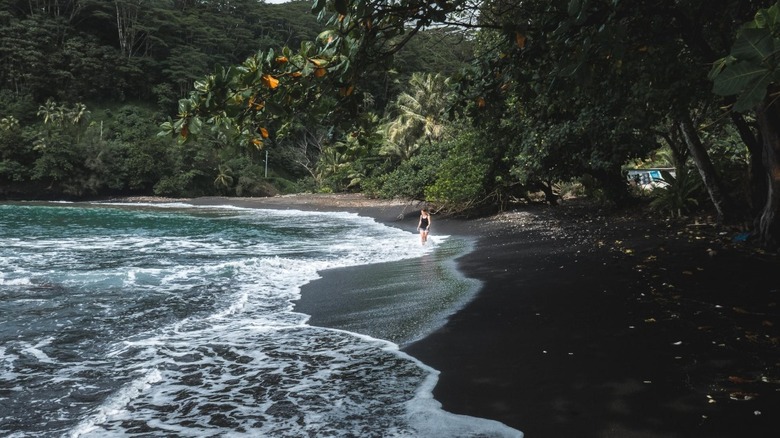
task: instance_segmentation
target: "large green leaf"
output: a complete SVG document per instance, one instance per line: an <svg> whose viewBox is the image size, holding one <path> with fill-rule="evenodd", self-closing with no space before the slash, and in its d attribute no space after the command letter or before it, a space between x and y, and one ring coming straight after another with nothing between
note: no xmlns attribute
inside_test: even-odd
<svg viewBox="0 0 780 438"><path fill-rule="evenodd" d="M744 61L740 61L727 66L715 77L713 90L716 94L724 96L739 94L751 87L753 83L760 80L770 73L766 67L750 62Z"/></svg>
<svg viewBox="0 0 780 438"><path fill-rule="evenodd" d="M772 73L767 71L765 75L749 84L749 85L739 96L733 107L734 111L743 112L753 109L763 100L766 95L768 86L772 81Z"/></svg>
<svg viewBox="0 0 780 438"><path fill-rule="evenodd" d="M732 47L731 55L737 59L751 61L755 63L761 63L774 53L774 41L768 28L751 28L749 29L743 29Z"/></svg>
<svg viewBox="0 0 780 438"><path fill-rule="evenodd" d="M777 30L778 26L780 26L780 2L777 2L776 4L765 10L761 10L756 14L755 19L755 23L757 27L768 28L773 32Z"/></svg>
<svg viewBox="0 0 780 438"><path fill-rule="evenodd" d="M714 62L712 67L708 74L708 79L714 81L717 76L728 66L737 60L732 57L728 56L717 60Z"/></svg>
<svg viewBox="0 0 780 438"><path fill-rule="evenodd" d="M201 118L197 116L195 116L190 119L188 126L189 126L189 132L192 134L196 135L200 133L202 129L203 124Z"/></svg>

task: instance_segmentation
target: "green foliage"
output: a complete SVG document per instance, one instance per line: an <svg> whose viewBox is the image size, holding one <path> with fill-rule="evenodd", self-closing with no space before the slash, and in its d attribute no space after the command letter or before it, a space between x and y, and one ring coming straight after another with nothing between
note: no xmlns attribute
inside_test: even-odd
<svg viewBox="0 0 780 438"><path fill-rule="evenodd" d="M703 133L702 138L708 145L708 151L714 166L722 180L724 189L728 191L729 197L741 208L747 210L750 197L750 174L749 170L751 157L748 149L732 125L723 125Z"/></svg>
<svg viewBox="0 0 780 438"><path fill-rule="evenodd" d="M311 44L304 44L297 53L286 47L279 54L273 50L261 51L246 59L243 64L235 68L220 68L213 74L195 84L195 90L190 97L179 102L179 113L176 121L167 122L162 125L163 132L185 141L200 134L205 124L216 135L225 135L231 141L239 142L249 147L263 148L273 130L288 126L288 121L297 112L314 112L331 109L322 107L324 101L315 98L326 84L322 78L329 74L338 74L344 67L345 57L335 50L318 48ZM273 134L285 135L284 131Z"/></svg>
<svg viewBox="0 0 780 438"><path fill-rule="evenodd" d="M37 112L40 104L36 104L32 96L27 94L16 94L8 89L0 89L0 108L3 108L2 117L13 117L18 120L21 127L37 120Z"/></svg>
<svg viewBox="0 0 780 438"><path fill-rule="evenodd" d="M65 194L78 196L82 194L77 188L77 180L81 177L80 164L82 156L80 151L70 146L75 140L66 134L59 132L53 132L48 137L45 144L38 148L40 155L35 162L32 174L32 180L40 180L51 186L58 184L58 189Z"/></svg>
<svg viewBox="0 0 780 438"><path fill-rule="evenodd" d="M780 83L780 54L777 50L780 46L780 1L769 8L758 10L754 20L744 25L740 30L728 56L717 61L709 75L714 84L713 91L717 94L724 96L736 95L737 99L733 107L735 111L742 112L755 108L766 96L770 86Z"/></svg>
<svg viewBox="0 0 780 438"><path fill-rule="evenodd" d="M699 205L698 199L702 196L702 190L701 181L694 172L689 171L675 178L668 171L662 171L662 178L668 185L661 187L655 188L652 193L653 199L650 204L651 208L656 211L667 214L671 217L681 217L692 210Z"/></svg>
<svg viewBox="0 0 780 438"><path fill-rule="evenodd" d="M353 137L348 137L346 141L340 142L326 148L320 156L314 174L320 189L325 189L329 192L336 191L344 191L358 188L362 182L368 169L363 160L370 152L363 144Z"/></svg>
<svg viewBox="0 0 780 438"><path fill-rule="evenodd" d="M738 22L767 1L712 0L705 9L698 0L669 2L569 1L478 2L405 0L380 2L318 0L272 5L250 0L76 2L41 2L42 8L14 7L0 14L0 107L18 121L18 128L0 130L0 183L37 184L50 196L149 193L183 197L213 194L253 196L300 189L331 191L366 190L385 197L428 198L454 209L482 202L504 203L530 188L583 178L594 191L618 200L626 192L620 168L628 160L643 159L658 146L657 133L684 113L711 120L706 108L717 108L702 67L722 53ZM729 56L716 66L716 92L737 96L739 109L771 90L775 82L777 5L762 11L741 32ZM737 179L745 153L732 135L719 130L707 142L719 166ZM454 82L459 100L449 108L451 94L443 78L453 74L477 53L471 68ZM459 20L478 31L443 27ZM270 177L265 174L265 152L270 155ZM91 120L87 113L75 102L89 102ZM375 114L386 114L384 133ZM165 136L154 137L161 124Z"/></svg>
<svg viewBox="0 0 780 438"><path fill-rule="evenodd" d="M410 79L407 90L400 94L390 108L392 117L385 127L386 142L380 153L384 155L394 156L401 160L407 160L425 143L430 144L443 138L446 132L446 126L444 118L447 100L449 94L445 78L440 75L416 73Z"/></svg>
<svg viewBox="0 0 780 438"><path fill-rule="evenodd" d="M163 177L154 187L154 194L159 196L176 197L194 197L201 196L208 193L203 191L200 187L203 180L208 176L201 171L192 169L188 171Z"/></svg>
<svg viewBox="0 0 780 438"><path fill-rule="evenodd" d="M418 153L409 159L402 162L392 171L372 179L369 186L375 188L372 194L385 198L427 199L453 211L459 211L475 205L482 201L488 191L492 189L488 178L490 161L475 132L463 134L452 140L444 142L436 142L422 147Z"/></svg>
<svg viewBox="0 0 780 438"><path fill-rule="evenodd" d="M462 110L487 130L500 134L505 156L513 160L512 175L520 182L557 181L591 175L614 202L627 200L626 185L621 181L620 168L627 161L645 157L658 147L657 133L663 131L669 118L676 120L680 114L700 114L701 110L716 106L701 66L711 62L712 53L725 48L721 36L733 30L734 22L721 20L722 15L744 16L751 7L744 2L719 0L703 10L697 1L683 1L660 4L650 1L624 2L547 2L539 0L509 4L497 3L480 12L484 27L477 36L479 56L471 69L457 82Z"/></svg>
<svg viewBox="0 0 780 438"><path fill-rule="evenodd" d="M479 140L472 135L463 135L451 147L437 170L435 181L425 189L426 199L451 210L464 210L478 204L485 196L488 189L486 180L489 174L490 164L486 157L479 155Z"/></svg>
<svg viewBox="0 0 780 438"><path fill-rule="evenodd" d="M383 198L393 198L424 199L426 188L435 182L438 169L445 155L439 144L435 144L431 147L422 148L418 153L408 160L404 161L388 174L379 175L371 183L377 187L375 194Z"/></svg>
<svg viewBox="0 0 780 438"><path fill-rule="evenodd" d="M31 194L55 197L67 192L70 196L147 193L156 185L164 193L255 194L274 192L273 184L292 191L305 171L316 172L316 187L334 190L358 190L369 175L380 168L376 124L367 129L364 121L355 121L355 115L383 110L413 72L419 69L453 72L466 56L447 56L441 48L443 40L448 54L466 46L457 34L441 29L420 33L395 63L387 53L370 57L381 66L363 77L356 64L367 60L368 39L360 39L359 30L391 23L381 38L400 48L408 42L401 22L389 17L374 22L332 19L330 29L311 12L311 2L299 1L276 5L252 0L221 0L156 2L83 0L76 2L38 2L34 8L23 2L10 2L0 16L0 107L20 122L21 132L2 134L4 159L0 181L16 181L15 190L28 185ZM299 162L294 146L298 143L296 123L328 132L326 143ZM147 108L155 107L169 114L178 110L180 114L164 128L177 139L191 139L185 147L152 135L162 118ZM66 121L75 113L74 102L88 102L93 115L77 125ZM271 151L271 178L266 179L262 153ZM188 97L192 89L205 99L177 105L179 99ZM339 6L363 8L352 1Z"/></svg>
<svg viewBox="0 0 780 438"><path fill-rule="evenodd" d="M9 116L0 118L0 181L4 181L10 183L16 183L23 182L29 179L31 173L30 164L33 160L33 156L32 145L26 141L24 133L20 126L19 122L14 116Z"/></svg>
<svg viewBox="0 0 780 438"><path fill-rule="evenodd" d="M359 83L361 88L371 93L379 110L383 109L397 96L406 91L413 74L431 72L445 78L455 75L462 69L468 67L468 62L473 56L473 42L470 36L460 29L430 28L419 32L393 55L391 62L387 62L384 68L371 69L365 72Z"/></svg>

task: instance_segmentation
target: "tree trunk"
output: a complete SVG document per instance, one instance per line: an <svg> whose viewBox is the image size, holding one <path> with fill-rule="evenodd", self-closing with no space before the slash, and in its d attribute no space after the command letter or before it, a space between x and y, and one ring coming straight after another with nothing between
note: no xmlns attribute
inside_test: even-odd
<svg viewBox="0 0 780 438"><path fill-rule="evenodd" d="M742 140L746 145L750 154L749 175L751 210L751 217L756 219L754 226L757 230L759 226L758 220L763 209L767 194L767 187L762 157L763 151L762 140L758 138L742 114L732 112L731 116L732 120L738 131Z"/></svg>
<svg viewBox="0 0 780 438"><path fill-rule="evenodd" d="M668 132L661 132L660 135L666 142L672 155L672 164L675 170L676 177L679 177L685 173L687 160L690 154L686 144L682 139L680 127L674 123L671 123Z"/></svg>
<svg viewBox="0 0 780 438"><path fill-rule="evenodd" d="M693 122L688 114L684 114L678 121L684 139L696 167L702 179L717 213L717 220L719 224L728 223L733 220L733 213L731 205L726 194L725 194L713 164L696 130L693 125Z"/></svg>
<svg viewBox="0 0 780 438"><path fill-rule="evenodd" d="M114 0L116 15L116 21L119 43L122 54L126 57L133 57L137 49L143 41L144 36L139 30L139 23L144 0Z"/></svg>
<svg viewBox="0 0 780 438"><path fill-rule="evenodd" d="M767 183L767 195L763 210L760 215L758 232L761 245L770 250L780 250L780 108L777 103L772 101L768 96L763 103L758 106L756 113L762 138L764 173Z"/></svg>

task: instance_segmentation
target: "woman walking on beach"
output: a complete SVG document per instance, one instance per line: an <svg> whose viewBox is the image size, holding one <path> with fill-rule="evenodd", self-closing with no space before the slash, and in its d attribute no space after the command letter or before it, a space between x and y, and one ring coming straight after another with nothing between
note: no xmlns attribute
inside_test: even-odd
<svg viewBox="0 0 780 438"><path fill-rule="evenodd" d="M422 209L420 217L417 228L420 233L421 240L421 244L425 245L427 241L428 236L430 229L431 221L431 217L426 209Z"/></svg>

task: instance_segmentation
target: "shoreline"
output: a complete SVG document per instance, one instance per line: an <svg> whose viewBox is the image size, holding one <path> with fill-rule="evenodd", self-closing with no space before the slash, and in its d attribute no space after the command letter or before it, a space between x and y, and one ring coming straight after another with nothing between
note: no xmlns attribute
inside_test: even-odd
<svg viewBox="0 0 780 438"><path fill-rule="evenodd" d="M471 250L471 241L451 235L447 240L437 243L431 251L422 256L395 261L329 269L319 272L320 277L302 286L300 299L293 301L294 311L309 315L308 325L344 330L392 342L402 349L425 338L445 325L448 319L474 299L481 287L481 283L465 276L457 269L455 261Z"/></svg>
<svg viewBox="0 0 780 438"><path fill-rule="evenodd" d="M683 224L648 220L640 216L607 216L590 207L575 204L554 208L535 206L482 219L433 219L432 234L452 234L476 239L475 250L457 259L458 271L483 283L475 298L430 335L401 349L441 373L433 395L448 412L496 420L524 432L527 437L771 437L780 429L780 366L776 272L780 264L776 255L765 254L734 244L729 234L707 224ZM359 195L298 195L272 198L202 198L183 201L196 205L233 205L242 207L356 212L389 226L414 231L419 203L369 200Z"/></svg>

